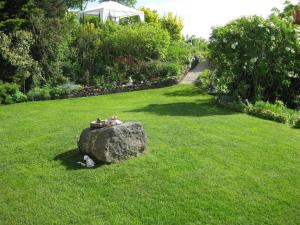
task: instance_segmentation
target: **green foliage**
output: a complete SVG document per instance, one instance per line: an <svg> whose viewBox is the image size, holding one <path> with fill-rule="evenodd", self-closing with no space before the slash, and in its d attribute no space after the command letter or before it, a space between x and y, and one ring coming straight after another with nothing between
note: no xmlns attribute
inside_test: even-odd
<svg viewBox="0 0 300 225"><path fill-rule="evenodd" d="M73 82L89 86L114 87L128 83L131 76L136 84L156 82L177 79L189 65L195 51L196 47L181 40L182 20L170 13L161 20L156 12L144 8L147 23L135 23L135 19L125 20L120 24L109 21L100 24L97 17L85 17L85 24L80 24L77 20L75 14L66 12L68 7L77 8L85 5L88 1L70 0L63 1L59 0L43 0L39 1L31 0L16 3L16 8L4 18L0 17L0 22L9 19L25 19L26 21L18 28L27 30L4 33L0 33L1 42L0 47L0 62L1 68L5 68L0 71L0 79L9 82L16 82L24 88L24 92L36 87L29 94L30 99L37 100L52 98L59 98L67 94L59 86L68 82ZM119 1L131 5L136 1ZM4 10L0 3L0 11ZM10 4L8 8L14 8ZM46 88L37 88L46 86Z"/></svg>
<svg viewBox="0 0 300 225"><path fill-rule="evenodd" d="M26 5L28 4L29 0L1 0L0 3L0 31L5 31L6 33L15 32L23 28L27 23L28 22L26 12Z"/></svg>
<svg viewBox="0 0 300 225"><path fill-rule="evenodd" d="M214 93L216 90L216 83L215 73L212 71L207 69L200 73L195 83L196 87L202 92L207 93Z"/></svg>
<svg viewBox="0 0 300 225"><path fill-rule="evenodd" d="M69 96L78 94L79 93L83 90L83 87L80 85L76 85L72 83L65 83L67 84L57 86L52 88L51 87L49 92L52 100L53 99L64 98Z"/></svg>
<svg viewBox="0 0 300 225"><path fill-rule="evenodd" d="M272 104L268 102L258 101L254 104L256 105L249 104L245 109L246 113L265 119L271 120L282 123L288 123L292 125L295 124L295 123L297 119L300 115L300 113L298 112L287 108L282 101L277 101L273 104Z"/></svg>
<svg viewBox="0 0 300 225"><path fill-rule="evenodd" d="M232 22L222 27L214 28L209 44L210 54L210 63L215 70L218 83L219 86L223 86L223 92L240 96L244 99L248 99L254 102L259 99L273 101L277 98L283 99L285 103L289 104L298 95L300 89L292 88L296 81L299 80L299 59L299 45L293 23L278 17L273 17L269 19L264 19L256 15L251 17L243 17Z"/></svg>
<svg viewBox="0 0 300 225"><path fill-rule="evenodd" d="M28 92L27 96L30 101L37 101L53 99L65 98L74 95L76 95L82 92L83 88L81 85L76 85L72 83L67 83L65 84L53 87L46 86L41 88L39 87L34 88Z"/></svg>
<svg viewBox="0 0 300 225"><path fill-rule="evenodd" d="M10 82L15 82L19 84L23 84L27 78L32 77L36 77L40 76L40 69L36 61L31 58L30 52L30 48L33 42L32 38L31 33L24 31L17 31L8 35L0 31L0 68L1 66L0 75L0 80Z"/></svg>
<svg viewBox="0 0 300 225"><path fill-rule="evenodd" d="M218 105L225 108L239 112L244 112L246 107L244 103L241 100L241 99L231 96L225 95L220 95L215 97L215 101L217 104Z"/></svg>
<svg viewBox="0 0 300 225"><path fill-rule="evenodd" d="M108 36L103 45L103 53L105 58L106 56L106 61L112 61L119 57L130 56L136 59L144 60L151 59L161 59L165 58L168 47L170 43L170 38L167 32L161 29L160 27L153 24L134 24L136 25L122 26L115 32Z"/></svg>
<svg viewBox="0 0 300 225"><path fill-rule="evenodd" d="M286 0L284 4L284 8L281 12L278 8L274 8L272 9L273 13L272 12L271 16L279 16L281 18L288 20L292 22L294 22L294 16L295 10L300 9L300 3L294 4L291 1L287 0Z"/></svg>
<svg viewBox="0 0 300 225"><path fill-rule="evenodd" d="M294 128L300 128L300 116L299 118L297 118L296 122L295 120Z"/></svg>
<svg viewBox="0 0 300 225"><path fill-rule="evenodd" d="M99 66L101 63L100 48L102 43L101 38L101 33L99 29L96 29L93 23L88 23L85 25L80 27L75 34L75 38L72 43L72 47L70 56L71 62L69 71L74 73L72 80L78 83L89 85L94 83L94 76L97 75L99 70Z"/></svg>
<svg viewBox="0 0 300 225"><path fill-rule="evenodd" d="M17 84L13 83L4 83L0 81L0 104L10 104L23 102L27 101L27 97L23 93L19 91L19 87Z"/></svg>
<svg viewBox="0 0 300 225"><path fill-rule="evenodd" d="M203 58L207 58L209 53L209 47L208 49L209 42L206 40L202 38L198 38L193 36L189 38L188 37L187 42L191 44L192 48L192 54L198 58L198 59Z"/></svg>
<svg viewBox="0 0 300 225"><path fill-rule="evenodd" d="M149 8L142 7L140 10L144 12L145 20L146 23L152 23L159 24L160 22L160 17L158 13L157 12L157 11L152 10Z"/></svg>
<svg viewBox="0 0 300 225"><path fill-rule="evenodd" d="M181 34L183 27L183 22L181 18L177 16L175 16L170 12L161 19L161 24L162 28L166 29L169 33L172 40L178 40L182 39L182 32Z"/></svg>
<svg viewBox="0 0 300 225"><path fill-rule="evenodd" d="M282 114L279 114L274 112L270 110L266 110L258 108L252 106L248 106L246 109L246 113L247 113L254 116L264 119L275 121L281 123L287 123L288 119L286 115Z"/></svg>
<svg viewBox="0 0 300 225"><path fill-rule="evenodd" d="M181 65L189 65L191 62L194 55L193 54L193 47L187 43L181 40L179 41L172 41L169 47L167 52L166 61L177 63Z"/></svg>
<svg viewBox="0 0 300 225"><path fill-rule="evenodd" d="M49 88L46 87L42 88L36 87L34 88L27 93L28 100L32 101L36 101L47 100L51 99L50 92Z"/></svg>
<svg viewBox="0 0 300 225"><path fill-rule="evenodd" d="M33 34L34 44L31 49L32 56L39 64L42 69L42 76L39 78L42 85L50 84L53 85L57 85L66 82L66 75L64 72L65 60L67 62L68 46L73 38L71 33L77 28L78 24L75 16L71 14L65 14L64 11L65 7L56 9L57 0L49 1L44 1L34 2L32 7L37 9L30 14L30 28ZM54 9L52 13L48 13Z"/></svg>

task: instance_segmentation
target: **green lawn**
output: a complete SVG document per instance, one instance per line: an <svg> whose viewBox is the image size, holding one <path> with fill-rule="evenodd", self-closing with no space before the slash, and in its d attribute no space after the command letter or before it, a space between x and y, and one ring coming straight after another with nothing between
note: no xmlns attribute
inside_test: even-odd
<svg viewBox="0 0 300 225"><path fill-rule="evenodd" d="M0 224L105 224L109 225L154 224L168 225L197 224L300 224L300 130L290 128L286 125L260 119L217 107L213 104L211 96L200 95L187 84L167 88L94 97L18 104L0 107ZM75 150L78 138L82 129L88 126L89 122L99 116L104 118L116 114L124 121L140 121L144 124L149 140L147 153L143 156L116 164L102 166L95 169L82 169L74 163L79 160Z"/></svg>

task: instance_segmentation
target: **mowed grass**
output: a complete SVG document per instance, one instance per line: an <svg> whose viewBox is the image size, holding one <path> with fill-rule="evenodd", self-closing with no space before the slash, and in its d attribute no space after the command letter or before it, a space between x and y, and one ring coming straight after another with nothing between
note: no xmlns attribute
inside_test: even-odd
<svg viewBox="0 0 300 225"><path fill-rule="evenodd" d="M199 224L300 224L300 131L281 124L256 118L217 107L213 104L211 96L198 94L190 85L181 85L166 88L94 97L19 104L0 107L0 224L108 224L157 224L166 225ZM142 121L149 139L146 155L116 164L101 166L95 169L83 169L75 164L80 159L75 150L77 141L82 129L88 126L90 121L98 117L105 118L117 114L123 121Z"/></svg>

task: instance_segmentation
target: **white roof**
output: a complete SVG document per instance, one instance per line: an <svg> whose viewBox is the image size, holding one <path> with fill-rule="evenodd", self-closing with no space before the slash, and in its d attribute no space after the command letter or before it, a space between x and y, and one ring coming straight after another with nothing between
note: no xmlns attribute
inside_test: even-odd
<svg viewBox="0 0 300 225"><path fill-rule="evenodd" d="M106 2L98 3L89 3L86 8L86 9L78 13L88 15L99 15L104 13L116 18L128 17L133 16L140 16L144 17L144 13L141 11L134 9L113 1L104 1Z"/></svg>

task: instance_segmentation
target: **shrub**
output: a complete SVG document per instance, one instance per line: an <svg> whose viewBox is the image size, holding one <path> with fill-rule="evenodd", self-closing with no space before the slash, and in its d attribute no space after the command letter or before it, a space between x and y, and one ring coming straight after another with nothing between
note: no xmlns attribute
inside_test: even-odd
<svg viewBox="0 0 300 225"><path fill-rule="evenodd" d="M215 93L216 91L216 81L214 72L210 70L207 69L200 73L200 74L195 82L196 87L198 87L200 91L210 93Z"/></svg>
<svg viewBox="0 0 300 225"><path fill-rule="evenodd" d="M86 85L92 85L94 82L94 75L98 74L99 69L99 65L101 65L102 61L100 52L100 48L102 43L101 34L101 30L96 28L93 23L88 23L79 28L76 33L75 38L72 44L72 48L70 50L70 62L68 68L69 73L73 73L72 80L78 83Z"/></svg>
<svg viewBox="0 0 300 225"><path fill-rule="evenodd" d="M261 118L278 122L282 123L286 123L288 122L288 118L285 114L281 114L270 111L272 110L261 109L256 107L252 105L251 105L246 108L246 113L247 113L254 116Z"/></svg>
<svg viewBox="0 0 300 225"><path fill-rule="evenodd" d="M232 110L240 112L244 112L245 108L245 104L238 98L235 98L231 96L225 95L220 95L215 98L216 103L220 106L228 108Z"/></svg>
<svg viewBox="0 0 300 225"><path fill-rule="evenodd" d="M209 42L206 40L202 38L198 38L194 36L190 36L192 37L187 38L187 42L191 44L192 52L193 55L199 59L202 58L207 58L209 54L209 47L208 49Z"/></svg>
<svg viewBox="0 0 300 225"><path fill-rule="evenodd" d="M288 108L286 106L282 101L277 100L274 104L272 104L268 102L259 101L255 103L255 106L262 109L269 110L275 113L287 115L285 116L288 118L288 122L291 124L293 124L299 116L299 112L296 111Z"/></svg>
<svg viewBox="0 0 300 225"><path fill-rule="evenodd" d="M249 99L252 103L259 99L273 102L278 98L283 99L285 103L293 102L296 95L299 95L300 89L293 85L299 78L299 64L298 59L300 51L294 24L287 20L274 16L268 19L256 16L251 17L243 17L232 22L222 27L215 28L210 39L209 49L210 51L210 61L211 65L216 72L216 77L218 82L218 86L225 86L221 91L230 95L237 94L244 99Z"/></svg>
<svg viewBox="0 0 300 225"><path fill-rule="evenodd" d="M18 103L25 102L28 100L26 95L22 93L22 92L18 90L12 97L14 103Z"/></svg>
<svg viewBox="0 0 300 225"><path fill-rule="evenodd" d="M160 18L159 14L155 11L151 10L150 8L146 8L142 7L140 10L144 12L145 18L145 22L148 23L154 23L158 24L160 22Z"/></svg>
<svg viewBox="0 0 300 225"><path fill-rule="evenodd" d="M8 35L0 31L0 80L10 82L14 82L20 85L24 83L30 76L35 79L40 76L41 72L39 67L37 63L30 54L30 49L33 42L32 34L28 32L24 31L18 31L10 33Z"/></svg>
<svg viewBox="0 0 300 225"><path fill-rule="evenodd" d="M169 63L167 62L162 64L162 69L160 73L160 76L164 79L178 79L181 74L182 70L182 66L180 64L176 63Z"/></svg>
<svg viewBox="0 0 300 225"><path fill-rule="evenodd" d="M194 55L192 53L192 46L183 41L173 41L169 47L167 53L166 57L166 61L182 64L180 65L190 65L191 62Z"/></svg>
<svg viewBox="0 0 300 225"><path fill-rule="evenodd" d="M50 93L51 98L54 99L69 97L69 96L79 94L83 89L84 88L80 85L76 85L72 83L67 83L62 85L61 85L51 88L49 93Z"/></svg>
<svg viewBox="0 0 300 225"><path fill-rule="evenodd" d="M178 40L182 39L182 34L181 34L183 27L183 22L181 18L173 15L172 13L168 13L168 14L164 16L161 20L161 26L168 31L172 40Z"/></svg>
<svg viewBox="0 0 300 225"><path fill-rule="evenodd" d="M103 48L102 49L105 60L108 64L112 62L119 57L131 56L135 59L143 60L156 59L161 59L165 58L169 44L170 44L170 38L167 32L157 25L144 23L146 24L139 24L124 26L122 26L116 31L107 37L103 44Z"/></svg>
<svg viewBox="0 0 300 225"><path fill-rule="evenodd" d="M292 125L294 124L299 116L299 112L292 110L287 108L282 101L276 101L274 105L268 102L259 101L254 104L256 105L249 104L246 108L246 113L262 118L282 123L288 123Z"/></svg>
<svg viewBox="0 0 300 225"><path fill-rule="evenodd" d="M14 83L4 83L0 82L0 104L10 104L23 102L27 101L27 97L21 92L20 91L18 85Z"/></svg>
<svg viewBox="0 0 300 225"><path fill-rule="evenodd" d="M296 128L300 128L300 117L296 119L298 120L295 121L294 127Z"/></svg>
<svg viewBox="0 0 300 225"><path fill-rule="evenodd" d="M36 87L34 89L30 90L27 94L29 100L32 101L36 101L47 100L51 99L50 92L49 88L47 87L42 88Z"/></svg>

